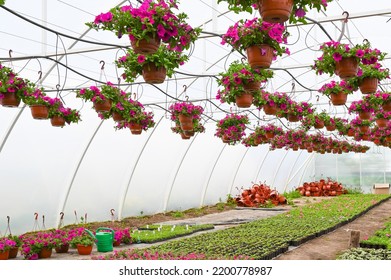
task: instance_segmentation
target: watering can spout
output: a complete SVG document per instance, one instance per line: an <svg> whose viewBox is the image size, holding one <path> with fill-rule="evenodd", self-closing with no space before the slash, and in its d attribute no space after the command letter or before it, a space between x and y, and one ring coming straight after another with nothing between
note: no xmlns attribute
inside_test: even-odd
<svg viewBox="0 0 391 280"><path fill-rule="evenodd" d="M101 227L96 230L96 234L94 235L90 230L86 229L84 230L95 239L96 239L97 251L100 252L108 252L113 251L114 234L115 234L114 230L110 228Z"/></svg>

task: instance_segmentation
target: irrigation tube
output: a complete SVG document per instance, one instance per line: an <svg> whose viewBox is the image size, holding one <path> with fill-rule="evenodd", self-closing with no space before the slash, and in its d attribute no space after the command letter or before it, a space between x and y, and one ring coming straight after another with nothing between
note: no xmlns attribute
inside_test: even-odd
<svg viewBox="0 0 391 280"><path fill-rule="evenodd" d="M123 210L125 202L127 195L135 170L144 151L152 136L156 130L160 123L164 117L164 115L163 115L158 122L157 122L152 131L149 135L147 140L145 142L140 152L132 169L132 171L127 184L123 195L122 196L122 201L120 201L119 208L118 216L118 220L121 220Z"/></svg>

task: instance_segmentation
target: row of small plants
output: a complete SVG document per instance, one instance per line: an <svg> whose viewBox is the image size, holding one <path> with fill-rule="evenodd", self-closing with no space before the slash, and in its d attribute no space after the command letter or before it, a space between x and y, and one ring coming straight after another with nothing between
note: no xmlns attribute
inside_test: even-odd
<svg viewBox="0 0 391 280"><path fill-rule="evenodd" d="M283 214L269 218L260 220L224 230L193 237L183 240L174 241L149 248L147 252L156 252L161 256L165 254L181 255L184 256L191 254L203 254L209 259L228 259L243 256L253 259L271 259L288 250L289 245L296 246L311 239L331 231L342 225L351 221L364 213L381 202L389 198L389 195L379 195L370 194L366 195L347 195L337 197L314 204L294 209ZM138 255L142 256L145 252L144 250L136 249L127 254L134 256ZM114 256L108 256L103 258L111 259Z"/></svg>
<svg viewBox="0 0 391 280"><path fill-rule="evenodd" d="M377 231L376 231L374 235L365 240L361 240L360 243L360 247L369 248L380 249L378 248L391 250L391 222L387 222L383 228Z"/></svg>
<svg viewBox="0 0 391 280"><path fill-rule="evenodd" d="M187 235L200 231L213 229L214 227L213 225L209 225L179 225L175 226L167 225L153 225L146 227L141 228L137 230L133 231L131 235L134 243L153 243L169 239Z"/></svg>

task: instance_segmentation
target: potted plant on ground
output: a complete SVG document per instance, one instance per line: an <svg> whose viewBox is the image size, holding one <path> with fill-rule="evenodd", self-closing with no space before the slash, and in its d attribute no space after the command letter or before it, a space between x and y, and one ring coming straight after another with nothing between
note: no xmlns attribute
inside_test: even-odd
<svg viewBox="0 0 391 280"><path fill-rule="evenodd" d="M365 65L369 64L373 64L384 59L386 54L381 52L376 49L372 49L368 41L351 47L349 45L334 41L330 41L322 44L320 48L324 54L316 60L312 68L316 70L316 74L321 74L326 73L331 76L335 74L339 76L342 79L349 79L357 76L359 62Z"/></svg>
<svg viewBox="0 0 391 280"><path fill-rule="evenodd" d="M11 248L16 246L16 242L13 240L6 237L2 237L1 239L0 237L0 260L7 260L9 257L9 253L11 249Z"/></svg>
<svg viewBox="0 0 391 280"><path fill-rule="evenodd" d="M222 139L224 143L226 143L230 145L234 145L241 141L245 134L246 125L250 123L249 119L247 115L227 114L224 118L216 123L217 129L215 135L216 136Z"/></svg>
<svg viewBox="0 0 391 280"><path fill-rule="evenodd" d="M336 106L345 105L346 103L348 94L352 94L353 92L353 87L346 82L345 80L341 80L340 82L332 81L323 85L319 90L319 92L330 98L333 105Z"/></svg>
<svg viewBox="0 0 391 280"><path fill-rule="evenodd" d="M52 253L52 249L56 246L53 240L53 236L51 232L37 232L39 233L25 234L21 235L20 237L22 241L22 248L21 253L25 259L51 258Z"/></svg>
<svg viewBox="0 0 391 280"><path fill-rule="evenodd" d="M135 53L132 49L128 49L127 54L116 61L117 68L125 68L122 77L126 82L133 83L139 75L142 75L145 82L153 84L159 84L164 82L166 76L170 78L174 74L174 70L185 63L188 59L188 56L180 53L169 50L166 46L160 46L156 53L144 55Z"/></svg>
<svg viewBox="0 0 391 280"><path fill-rule="evenodd" d="M83 234L76 236L70 241L71 246L77 248L79 255L90 255L92 251L96 239L89 235L90 234L83 233Z"/></svg>
<svg viewBox="0 0 391 280"><path fill-rule="evenodd" d="M148 54L156 52L159 46L161 41L169 46L170 49L179 52L190 48L190 46L198 37L202 28L192 28L186 21L189 17L184 13L175 14L172 9L178 9L177 4L180 2L176 0L165 1L161 0L157 1L144 0L138 8L131 5L111 8L109 12L96 16L94 22L85 23L90 27L96 30L100 29L114 31L119 38L128 33L134 52L141 54Z"/></svg>
<svg viewBox="0 0 391 280"><path fill-rule="evenodd" d="M368 94L375 93L377 90L378 83L383 80L389 78L389 70L382 68L380 63L373 64L366 65L360 64L358 71L357 76L352 78L348 81L350 85L352 85L354 89L360 88L360 91L364 94Z"/></svg>
<svg viewBox="0 0 391 280"><path fill-rule="evenodd" d="M227 71L219 74L221 76L217 81L219 86L222 86L224 89L218 91L217 97L222 103L226 102L229 104L236 103L239 108L246 108L250 107L254 100L259 100L261 97L261 93L260 89L262 84L268 79L273 77L273 72L269 70L259 69L252 69L249 64L241 63L234 61L229 67Z"/></svg>
<svg viewBox="0 0 391 280"><path fill-rule="evenodd" d="M15 245L10 248L9 255L8 259L12 259L16 258L20 247L22 246L22 241L18 235L14 235L10 234L6 238L15 242Z"/></svg>
<svg viewBox="0 0 391 280"><path fill-rule="evenodd" d="M286 31L284 26L280 24L270 23L257 18L252 19L242 20L229 27L228 31L223 35L221 44L230 44L235 49L239 51L246 50L248 62L252 68L269 68L273 60L285 53L289 54L289 50L285 47L281 46L281 44L287 43L288 34Z"/></svg>
<svg viewBox="0 0 391 280"><path fill-rule="evenodd" d="M193 131L194 129L194 125L193 120L200 120L201 114L202 114L204 110L201 106L192 104L191 102L176 102L172 104L171 104L169 108L169 109L171 116L171 120L175 122L175 121L179 121L181 129L184 131Z"/></svg>

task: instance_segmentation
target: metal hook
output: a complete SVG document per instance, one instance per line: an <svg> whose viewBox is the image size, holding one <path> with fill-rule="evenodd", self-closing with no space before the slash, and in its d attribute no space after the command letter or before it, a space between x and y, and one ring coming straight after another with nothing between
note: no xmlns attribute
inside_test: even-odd
<svg viewBox="0 0 391 280"><path fill-rule="evenodd" d="M57 84L56 87L58 93L60 90L60 84Z"/></svg>
<svg viewBox="0 0 391 280"><path fill-rule="evenodd" d="M9 225L10 221L10 216L7 216L7 222Z"/></svg>
<svg viewBox="0 0 391 280"><path fill-rule="evenodd" d="M133 93L134 100L136 100L137 96L137 93Z"/></svg>
<svg viewBox="0 0 391 280"><path fill-rule="evenodd" d="M101 69L102 70L104 70L105 65L105 61L103 60L102 60L98 63L102 64Z"/></svg>
<svg viewBox="0 0 391 280"><path fill-rule="evenodd" d="M42 70L38 71L39 76L39 80L43 79L42 78L42 71L40 71Z"/></svg>
<svg viewBox="0 0 391 280"><path fill-rule="evenodd" d="M189 98L190 97L186 95L185 97L186 101L187 102L188 102Z"/></svg>
<svg viewBox="0 0 391 280"><path fill-rule="evenodd" d="M11 48L9 51L9 58L12 58L12 54L13 50Z"/></svg>
<svg viewBox="0 0 391 280"><path fill-rule="evenodd" d="M113 209L110 210L112 216L114 216L114 214L115 210Z"/></svg>
<svg viewBox="0 0 391 280"><path fill-rule="evenodd" d="M62 212L60 212L60 219L62 220L64 216L64 213Z"/></svg>
<svg viewBox="0 0 391 280"><path fill-rule="evenodd" d="M345 11L341 14L344 15L345 15L345 17L344 22L347 23L349 16L349 12Z"/></svg>
<svg viewBox="0 0 391 280"><path fill-rule="evenodd" d="M316 99L318 103L319 102L320 96L318 95L316 95Z"/></svg>
<svg viewBox="0 0 391 280"><path fill-rule="evenodd" d="M35 217L35 220L39 219L38 218L38 213L34 213Z"/></svg>

